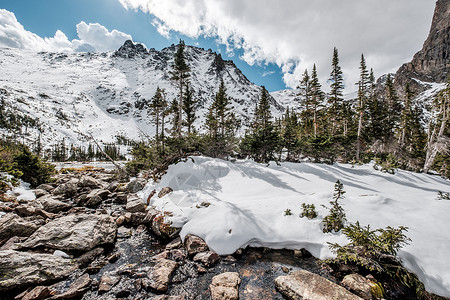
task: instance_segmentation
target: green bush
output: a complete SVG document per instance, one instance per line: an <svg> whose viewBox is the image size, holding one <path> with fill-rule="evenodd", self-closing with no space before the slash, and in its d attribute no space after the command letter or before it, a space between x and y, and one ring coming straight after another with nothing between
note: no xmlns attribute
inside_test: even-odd
<svg viewBox="0 0 450 300"><path fill-rule="evenodd" d="M340 204L338 200L344 199L345 192L343 188L343 184L337 179L334 189L333 200L329 202L331 206L330 208L323 206L329 210L329 214L323 219L323 232L325 233L334 231L337 232L344 228L344 223L346 220L346 215L344 210Z"/></svg>
<svg viewBox="0 0 450 300"><path fill-rule="evenodd" d="M308 204L302 203L302 212L300 216L301 218L306 217L309 219L313 219L317 217L317 211L316 213L314 204Z"/></svg>
<svg viewBox="0 0 450 300"><path fill-rule="evenodd" d="M284 215L287 216L293 215L292 214L292 213L291 209L287 209L284 211Z"/></svg>

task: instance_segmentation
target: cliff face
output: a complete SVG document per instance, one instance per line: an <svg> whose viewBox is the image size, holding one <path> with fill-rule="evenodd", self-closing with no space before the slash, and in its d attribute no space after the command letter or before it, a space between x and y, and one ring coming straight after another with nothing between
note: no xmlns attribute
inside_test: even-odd
<svg viewBox="0 0 450 300"><path fill-rule="evenodd" d="M446 82L450 74L450 0L438 0L436 6L430 31L428 37L424 43L422 50L415 54L411 62L405 64L397 71L395 81L398 88L403 89L408 81L412 88L418 93L427 88L416 80L429 83L442 83Z"/></svg>

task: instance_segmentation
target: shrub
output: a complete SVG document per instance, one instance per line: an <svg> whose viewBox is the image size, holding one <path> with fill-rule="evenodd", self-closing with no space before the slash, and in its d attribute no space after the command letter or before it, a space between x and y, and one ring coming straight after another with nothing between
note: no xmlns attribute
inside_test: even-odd
<svg viewBox="0 0 450 300"><path fill-rule="evenodd" d="M344 228L344 222L346 221L346 217L345 212L341 205L340 206L339 200L344 199L345 192L343 189L343 184L337 179L334 189L333 200L329 202L331 206L330 208L323 206L329 210L329 214L323 219L323 232L325 233L333 231L337 232Z"/></svg>
<svg viewBox="0 0 450 300"><path fill-rule="evenodd" d="M314 204L308 204L302 203L302 212L300 216L301 218L306 217L309 219L313 219L317 217L317 211L316 213Z"/></svg>
<svg viewBox="0 0 450 300"><path fill-rule="evenodd" d="M450 200L450 193L446 193L439 191L438 192L437 200Z"/></svg>
<svg viewBox="0 0 450 300"><path fill-rule="evenodd" d="M285 216L289 216L292 215L291 209L286 209L284 213Z"/></svg>

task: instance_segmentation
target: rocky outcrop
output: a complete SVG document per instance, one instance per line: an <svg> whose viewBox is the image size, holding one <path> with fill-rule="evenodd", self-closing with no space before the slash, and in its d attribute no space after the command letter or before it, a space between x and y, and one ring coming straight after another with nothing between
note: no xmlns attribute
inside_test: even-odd
<svg viewBox="0 0 450 300"><path fill-rule="evenodd" d="M128 41L125 41L124 45L120 47L117 51L115 51L113 56L116 57L129 58L142 57L142 58L148 55L148 51L142 44L138 43L132 43L134 42L130 40L126 40Z"/></svg>
<svg viewBox="0 0 450 300"><path fill-rule="evenodd" d="M450 2L446 0L438 0L436 6L429 35L424 44L422 49L414 55L412 61L400 67L395 76L395 84L401 90L405 87L406 83L410 83L412 89L418 92L423 91L426 87L417 82L415 79L425 82L433 82L442 83L446 82L450 73Z"/></svg>
<svg viewBox="0 0 450 300"><path fill-rule="evenodd" d="M314 300L318 299L325 300L343 299L352 300L360 300L363 299L351 293L343 287L338 285L323 277L305 270L299 270L290 275L277 277L275 280L276 287L283 295L289 299L296 300L304 299L305 300Z"/></svg>
<svg viewBox="0 0 450 300"><path fill-rule="evenodd" d="M48 254L35 254L10 250L0 251L0 291L5 291L18 286L33 284L40 284L69 276L74 271L78 268L77 264L74 264L72 260L62 258Z"/></svg>
<svg viewBox="0 0 450 300"><path fill-rule="evenodd" d="M378 299L383 298L383 290L378 283L367 278L361 275L354 273L356 274L350 274L345 276L342 281L341 284L351 291L355 294L366 300Z"/></svg>
<svg viewBox="0 0 450 300"><path fill-rule="evenodd" d="M43 220L37 221L31 221L23 218L13 213L10 213L0 218L0 242L5 241L15 236L22 237L27 237L31 235L44 223Z"/></svg>
<svg viewBox="0 0 450 300"><path fill-rule="evenodd" d="M22 245L25 248L29 248L46 247L54 249L58 249L68 251L87 251L92 249L99 245L108 244L112 244L115 238L117 228L115 220L111 217L107 215L80 214L76 215L70 215L56 219L41 227L30 236Z"/></svg>

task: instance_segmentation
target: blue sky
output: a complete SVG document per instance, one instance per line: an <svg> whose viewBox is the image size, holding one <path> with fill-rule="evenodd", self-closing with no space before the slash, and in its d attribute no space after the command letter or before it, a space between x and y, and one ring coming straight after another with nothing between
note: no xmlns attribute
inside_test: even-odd
<svg viewBox="0 0 450 300"><path fill-rule="evenodd" d="M62 30L70 40L77 38L76 25L82 21L86 23L98 23L110 30L116 29L132 36L134 41L143 43L149 48L161 49L178 43L181 38L189 45L193 45L221 53L224 59L231 59L251 81L258 85L265 85L269 91L273 91L287 88L282 79L281 69L273 63L265 64L255 64L251 66L239 58L242 54L242 50L235 50L233 56L228 56L225 45L218 45L212 37L207 38L201 37L194 39L177 32L171 34L169 38L160 35L151 23L156 18L139 10L126 10L118 1L112 0L47 0L43 1L37 0L0 0L0 7L14 13L17 19L26 29L42 37L52 37L57 30Z"/></svg>
<svg viewBox="0 0 450 300"><path fill-rule="evenodd" d="M311 70L314 63L324 90L329 90L329 78L333 48L337 46L347 92L353 92L359 76L359 62L362 53L365 57L368 67L373 69L376 77L395 71L404 63L408 62L420 48L428 35L436 0L323 0L319 1L301 0L210 0L206 1L194 0L0 0L0 26L0 46L41 51L105 51L117 49L126 37L131 36L135 42L142 42L149 48L162 49L183 39L188 44L220 52L224 59L231 59L253 83L265 86L270 91L296 87L305 69Z"/></svg>

